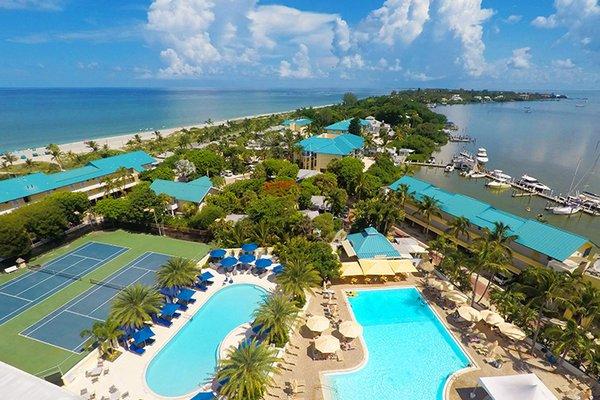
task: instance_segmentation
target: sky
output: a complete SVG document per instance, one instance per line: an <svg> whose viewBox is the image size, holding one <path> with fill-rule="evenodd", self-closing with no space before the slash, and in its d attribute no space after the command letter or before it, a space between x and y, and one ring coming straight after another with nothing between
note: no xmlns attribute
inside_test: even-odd
<svg viewBox="0 0 600 400"><path fill-rule="evenodd" d="M597 0L234 0L103 0L0 0L0 87L192 87L215 88L354 88L453 87L503 89L600 89L600 6Z"/></svg>

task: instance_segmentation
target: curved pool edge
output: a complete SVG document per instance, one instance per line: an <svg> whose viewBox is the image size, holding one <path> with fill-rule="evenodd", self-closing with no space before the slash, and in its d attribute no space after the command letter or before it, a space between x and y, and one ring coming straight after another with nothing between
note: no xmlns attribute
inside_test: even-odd
<svg viewBox="0 0 600 400"><path fill-rule="evenodd" d="M195 315L213 300L215 295L226 289L237 286L254 286L268 294L273 289L272 282L254 279L246 282L238 282L222 286L215 291L210 293L210 297L206 298L193 313L189 315L186 322L182 325L165 341L151 358L145 362L144 368L141 375L141 378L144 389L156 398L167 400L184 400L194 396L201 392L205 392L204 386L208 385L208 383L202 387L193 390L183 394L175 396L168 396L157 393L149 386L146 378L148 369L154 360L164 349L187 325ZM218 345L214 355L218 362Z"/></svg>
<svg viewBox="0 0 600 400"><path fill-rule="evenodd" d="M341 289L343 300L354 322L359 323L348 300L347 291L350 290L356 292L365 291L411 289L417 290L420 296L425 299L427 305L435 316L440 322L444 329L461 350L469 361L469 365L454 372L447 377L443 389L443 400L448 400L451 384L460 376L469 372L475 371L480 369L478 364L468 351L466 347L456 338L454 334L446 325L444 319L425 297L420 287L413 285L407 286L376 287L370 288L365 287L349 289ZM369 359L369 350L362 334L359 338L364 350L364 355L362 360L357 366L348 368L324 371L319 372L319 377L322 397L326 400L335 400L331 395L329 390L324 390L329 388L327 380L328 376L349 374L359 371L365 367Z"/></svg>

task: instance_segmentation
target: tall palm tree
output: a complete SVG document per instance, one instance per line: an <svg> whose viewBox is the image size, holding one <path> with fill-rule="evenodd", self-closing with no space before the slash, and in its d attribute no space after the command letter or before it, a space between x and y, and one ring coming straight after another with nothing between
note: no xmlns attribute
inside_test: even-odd
<svg viewBox="0 0 600 400"><path fill-rule="evenodd" d="M25 166L29 169L31 169L34 165L34 161L32 159L28 158L25 161Z"/></svg>
<svg viewBox="0 0 600 400"><path fill-rule="evenodd" d="M464 216L460 216L451 221L449 225L447 232L451 234L454 238L459 239L461 235L464 236L468 239L470 238L469 228L470 226L470 222L468 218Z"/></svg>
<svg viewBox="0 0 600 400"><path fill-rule="evenodd" d="M85 145L93 151L91 152L96 152L99 150L99 146L97 142L92 140L84 142Z"/></svg>
<svg viewBox="0 0 600 400"><path fill-rule="evenodd" d="M51 155L51 159L55 161L61 170L63 170L63 167L61 158L63 153L58 145L53 143L51 143L46 146L46 150L48 150L49 151Z"/></svg>
<svg viewBox="0 0 600 400"><path fill-rule="evenodd" d="M252 232L252 237L261 247L265 247L272 243L273 237L270 224L266 220L262 219L253 227Z"/></svg>
<svg viewBox="0 0 600 400"><path fill-rule="evenodd" d="M503 249L496 249L495 254L491 255L490 260L485 267L488 273L492 273L481 296L478 301L479 302L483 299L489 290L494 279L498 274L507 274L511 265L510 259Z"/></svg>
<svg viewBox="0 0 600 400"><path fill-rule="evenodd" d="M426 220L426 237L428 239L431 220L432 216L441 216L440 201L430 196L425 195L421 200L417 202L417 210L414 214L423 216Z"/></svg>
<svg viewBox="0 0 600 400"><path fill-rule="evenodd" d="M404 206L407 200L411 199L410 187L406 184L400 184L396 191L396 194L398 198L401 205Z"/></svg>
<svg viewBox="0 0 600 400"><path fill-rule="evenodd" d="M514 240L518 239L518 235L511 234L511 227L504 223L496 221L494 223L494 227L490 234L490 239L504 245L507 245Z"/></svg>
<svg viewBox="0 0 600 400"><path fill-rule="evenodd" d="M164 138L160 131L156 130L153 133L153 134L155 137L156 142L161 143Z"/></svg>
<svg viewBox="0 0 600 400"><path fill-rule="evenodd" d="M168 259L167 263L160 267L156 273L156 282L159 287L170 288L178 288L193 285L199 272L195 262L189 259L178 257Z"/></svg>
<svg viewBox="0 0 600 400"><path fill-rule="evenodd" d="M584 329L578 325L576 321L572 319L568 319L565 326L552 325L544 332L552 341L554 345L554 350L559 354L560 354L558 362L559 367L563 364L566 357L570 351L587 347L587 343Z"/></svg>
<svg viewBox="0 0 600 400"><path fill-rule="evenodd" d="M306 300L306 291L312 293L314 288L319 286L321 282L321 278L317 270L311 264L307 264L306 259L296 258L287 262L281 274L277 275L277 282L280 286L283 292L289 296L300 305L304 304Z"/></svg>
<svg viewBox="0 0 600 400"><path fill-rule="evenodd" d="M99 322L95 322L91 328L81 331L80 336L88 338L84 346L88 350L97 346L99 350L101 357L110 356L118 345L118 339L124 335L124 333L120 328L118 323L113 319L110 318L105 321Z"/></svg>
<svg viewBox="0 0 600 400"><path fill-rule="evenodd" d="M132 177L130 170L124 167L120 167L112 174L103 179L103 182L105 186L105 195L120 193L122 194L124 192L127 181Z"/></svg>
<svg viewBox="0 0 600 400"><path fill-rule="evenodd" d="M475 274L475 280L473 286L471 305L474 305L476 300L476 290L478 286L480 276L482 272L487 271L489 266L495 263L498 264L497 269L501 269L500 265L500 257L504 254L503 249L498 243L489 240L485 238L476 241L471 249L470 266L470 275Z"/></svg>
<svg viewBox="0 0 600 400"><path fill-rule="evenodd" d="M259 333L264 334L269 342L274 344L278 347L283 347L288 339L288 333L297 317L299 309L296 305L288 296L283 293L273 293L263 299L261 303L254 313L255 323L261 325Z"/></svg>
<svg viewBox="0 0 600 400"><path fill-rule="evenodd" d="M274 384L272 374L279 373L275 363L278 361L275 348L271 348L265 343L258 343L252 340L249 344L230 349L226 357L219 362L215 376L215 380L221 382L225 382L219 390L220 397L229 400L258 400L262 399L266 392L266 390Z"/></svg>
<svg viewBox="0 0 600 400"><path fill-rule="evenodd" d="M6 161L6 162L12 166L17 160L17 157L13 154L9 152L5 152L2 156Z"/></svg>
<svg viewBox="0 0 600 400"><path fill-rule="evenodd" d="M569 279L565 273L560 273L550 269L542 267L529 267L521 274L522 283L515 284L514 289L523 293L529 300L527 305L537 312L537 317L534 330L534 334L530 351L533 354L538 337L542 327L542 320L547 312L551 311L553 307L559 304L564 304L568 301L565 295L565 291L569 285Z"/></svg>
<svg viewBox="0 0 600 400"><path fill-rule="evenodd" d="M576 289L571 297L569 298L567 308L565 315L570 318L574 318L579 325L587 330L600 315L600 291L596 288L588 281L580 281L578 284Z"/></svg>
<svg viewBox="0 0 600 400"><path fill-rule="evenodd" d="M123 289L116 297L112 305L110 313L110 318L114 318L115 322L120 326L125 326L133 328L138 328L142 327L145 321L151 320L151 314L158 313L163 303L162 295L154 288L138 284L134 284Z"/></svg>

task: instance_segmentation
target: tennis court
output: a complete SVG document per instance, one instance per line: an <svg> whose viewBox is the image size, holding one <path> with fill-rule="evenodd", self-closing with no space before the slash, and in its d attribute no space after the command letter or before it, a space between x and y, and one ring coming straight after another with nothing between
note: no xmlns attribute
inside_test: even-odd
<svg viewBox="0 0 600 400"><path fill-rule="evenodd" d="M146 285L155 285L155 273L158 268L166 263L172 256L151 252L146 252L109 277L104 281L91 281L94 286L31 326L22 331L21 335L74 352L80 352L86 340L79 335L82 330L91 328L94 322L105 320L108 316L113 298L118 294L121 289L135 283L140 283Z"/></svg>
<svg viewBox="0 0 600 400"><path fill-rule="evenodd" d="M38 269L30 271L13 280L7 282L0 286L0 325L15 317L29 308L47 298L92 271L128 250L127 248L113 245L95 242L89 242L60 257L45 264Z"/></svg>

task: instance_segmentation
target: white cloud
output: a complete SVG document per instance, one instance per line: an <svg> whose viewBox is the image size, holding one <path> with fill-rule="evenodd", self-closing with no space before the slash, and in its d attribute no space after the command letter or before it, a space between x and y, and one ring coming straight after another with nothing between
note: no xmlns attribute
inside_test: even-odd
<svg viewBox="0 0 600 400"><path fill-rule="evenodd" d="M576 66L569 57L565 59L557 59L552 61L552 65L557 68L564 69L571 69L576 68Z"/></svg>
<svg viewBox="0 0 600 400"><path fill-rule="evenodd" d="M522 15L518 15L512 14L514 15L509 15L504 21L505 23L510 24L515 24L521 21L522 19Z"/></svg>
<svg viewBox="0 0 600 400"><path fill-rule="evenodd" d="M90 70L98 68L99 66L98 62L89 62L91 63L78 62L77 64L77 68L82 69L86 69Z"/></svg>
<svg viewBox="0 0 600 400"><path fill-rule="evenodd" d="M493 10L481 8L481 0L440 0L440 3L438 12L441 18L441 23L445 28L454 33L454 36L461 40L463 51L461 58L465 70L472 76L479 76L483 74L486 69L486 62L484 56L485 45L482 38L483 34L483 29L482 24L493 15Z"/></svg>
<svg viewBox="0 0 600 400"><path fill-rule="evenodd" d="M64 0L0 0L0 9L19 10L49 11L58 11L62 9L64 5Z"/></svg>
<svg viewBox="0 0 600 400"><path fill-rule="evenodd" d="M279 75L284 78L295 78L304 79L313 77L310 59L307 46L300 43L298 52L294 56L291 63L285 60L280 62Z"/></svg>
<svg viewBox="0 0 600 400"><path fill-rule="evenodd" d="M531 47L522 47L524 48L513 49L512 56L509 60L507 64L512 67L516 69L529 69L531 66Z"/></svg>
<svg viewBox="0 0 600 400"><path fill-rule="evenodd" d="M365 66L365 62L360 54L353 54L355 55L344 56L340 61L340 65L345 68L350 69L361 69Z"/></svg>
<svg viewBox="0 0 600 400"><path fill-rule="evenodd" d="M361 27L359 37L361 41L375 42L383 43L390 46L395 44L399 41L408 44L412 42L422 33L424 25L429 19L429 14L430 0L385 0L383 6L372 11L363 22Z"/></svg>
<svg viewBox="0 0 600 400"><path fill-rule="evenodd" d="M404 77L409 80L413 81L426 82L440 79L443 77L436 77L430 76L423 72L413 72L409 70L408 70L404 73Z"/></svg>

